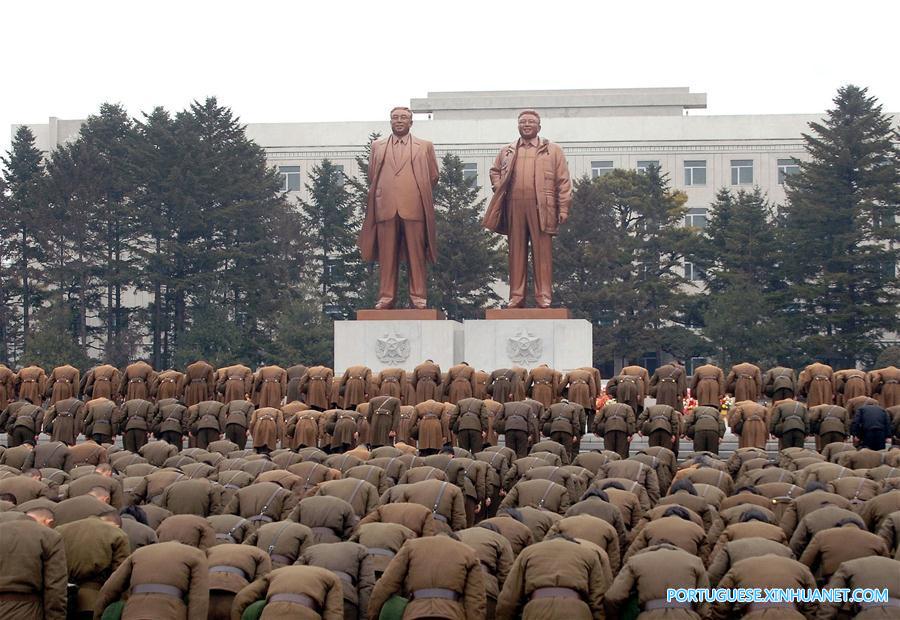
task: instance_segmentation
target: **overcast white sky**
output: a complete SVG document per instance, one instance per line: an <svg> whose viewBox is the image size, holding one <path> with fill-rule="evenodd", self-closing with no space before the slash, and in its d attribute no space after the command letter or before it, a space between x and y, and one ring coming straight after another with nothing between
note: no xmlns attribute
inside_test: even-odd
<svg viewBox="0 0 900 620"><path fill-rule="evenodd" d="M246 122L281 122L386 119L389 108L430 91L685 86L708 95L708 114L820 112L828 107L836 89L847 82L867 86L888 111L900 111L900 81L898 77L900 2L863 0L834 2L749 0L701 1L560 0L395 2L336 0L293 2L179 0L70 2L4 0L0 5L0 38L4 49L0 103L0 152L8 149L11 123L46 123L49 116L84 119L106 101L123 103L134 116L157 105L180 111L194 99L215 95Z"/></svg>

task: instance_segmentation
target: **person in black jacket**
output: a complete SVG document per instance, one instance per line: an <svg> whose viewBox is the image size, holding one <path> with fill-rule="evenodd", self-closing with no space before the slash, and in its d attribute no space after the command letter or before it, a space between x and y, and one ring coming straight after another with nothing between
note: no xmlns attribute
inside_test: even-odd
<svg viewBox="0 0 900 620"><path fill-rule="evenodd" d="M890 417L884 409L877 405L864 405L858 409L851 426L851 434L858 439L859 446L875 450L883 450L887 439L892 436L892 422Z"/></svg>

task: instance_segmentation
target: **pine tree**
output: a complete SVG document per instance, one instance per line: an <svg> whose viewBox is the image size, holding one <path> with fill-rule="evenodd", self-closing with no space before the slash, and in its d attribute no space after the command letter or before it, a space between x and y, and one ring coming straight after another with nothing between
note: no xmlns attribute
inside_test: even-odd
<svg viewBox="0 0 900 620"><path fill-rule="evenodd" d="M18 300L21 310L21 349L27 349L32 327L32 309L41 303L41 274L40 265L44 257L40 223L46 208L46 176L41 152L35 145L34 135L28 127L22 125L14 136L11 149L2 160L7 197L4 211L5 227L7 236L2 260L8 264L13 275L14 288L10 292L12 297Z"/></svg>
<svg viewBox="0 0 900 620"><path fill-rule="evenodd" d="M485 230L481 223L485 199L478 199L479 188L464 177L463 163L458 156L448 153L442 159L439 179L434 191L436 234L440 246L436 262L430 270L429 305L444 311L450 320L474 319L479 310L497 304L500 300L493 286L502 273L503 257L497 237Z"/></svg>
<svg viewBox="0 0 900 620"><path fill-rule="evenodd" d="M720 190L711 206L708 224L691 257L701 276L709 295L705 301L703 333L716 348L718 362L725 367L744 361L772 366L787 355L787 328L779 311L784 287L779 263L774 210L757 187L752 193L739 190L735 195L727 189Z"/></svg>
<svg viewBox="0 0 900 620"><path fill-rule="evenodd" d="M810 161L800 163L800 173L788 178L784 234L780 246L791 249L785 263L795 305L795 328L800 336L802 351L807 358L823 359L834 365L851 366L858 360L871 361L877 352L877 341L898 327L898 298L896 270L900 233L897 217L900 206L900 155L890 121L874 97L868 96L867 89L849 85L839 89L832 108L822 123L810 123L811 133L803 135Z"/></svg>
<svg viewBox="0 0 900 620"><path fill-rule="evenodd" d="M636 359L646 352L667 352L682 358L695 354L702 344L699 337L686 327L688 295L683 289L682 264L687 251L695 244L696 232L681 226L686 196L670 189L667 180L655 166L645 172L617 170L593 180L583 179L576 182L570 220L561 230L555 245L558 250L554 278L559 301L577 316L591 320L594 325L595 358L608 364L617 359L623 362Z"/></svg>
<svg viewBox="0 0 900 620"><path fill-rule="evenodd" d="M347 318L356 306L357 290L364 271L356 240L361 223L358 211L345 184L346 178L341 170L327 159L312 168L306 188L310 199L300 201L301 216L308 240L311 257L307 265L307 273L316 286L315 294L323 309L336 309Z"/></svg>
<svg viewBox="0 0 900 620"><path fill-rule="evenodd" d="M369 165L371 154L372 143L380 138L381 133L373 132L369 137L363 152L355 157L359 176L347 176L348 189L354 206L355 216L361 225L365 218L368 194L371 181L369 177ZM362 262L360 270L355 308L373 308L377 300L378 282L378 273L375 263ZM401 281L401 287L405 284Z"/></svg>

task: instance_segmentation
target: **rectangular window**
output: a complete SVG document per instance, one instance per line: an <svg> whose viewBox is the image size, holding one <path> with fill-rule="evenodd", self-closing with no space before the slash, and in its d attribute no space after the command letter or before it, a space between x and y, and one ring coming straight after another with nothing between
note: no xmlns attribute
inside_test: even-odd
<svg viewBox="0 0 900 620"><path fill-rule="evenodd" d="M339 174L338 179L338 186L343 187L345 183L346 179L344 172L344 166L341 164L335 164L334 167Z"/></svg>
<svg viewBox="0 0 900 620"><path fill-rule="evenodd" d="M799 161L793 158L777 160L778 174L778 184L783 185L786 177L792 175L799 173L800 170Z"/></svg>
<svg viewBox="0 0 900 620"><path fill-rule="evenodd" d="M753 184L753 160L731 160L731 185L738 185Z"/></svg>
<svg viewBox="0 0 900 620"><path fill-rule="evenodd" d="M278 171L282 178L283 182L282 191L300 191L301 187L301 179L300 166L279 166Z"/></svg>
<svg viewBox="0 0 900 620"><path fill-rule="evenodd" d="M684 266L684 278L690 282L696 282L702 280L702 271L691 262L685 261Z"/></svg>
<svg viewBox="0 0 900 620"><path fill-rule="evenodd" d="M659 168L659 160L638 160L636 166L638 172L646 173L648 169L652 166Z"/></svg>
<svg viewBox="0 0 900 620"><path fill-rule="evenodd" d="M614 169L613 161L591 161L592 178L596 178L601 177L610 172Z"/></svg>
<svg viewBox="0 0 900 620"><path fill-rule="evenodd" d="M465 181L467 181L470 186L473 186L477 184L478 173L477 168L477 163L463 163L463 177Z"/></svg>
<svg viewBox="0 0 900 620"><path fill-rule="evenodd" d="M688 208L684 221L686 227L705 228L707 224L707 208Z"/></svg>
<svg viewBox="0 0 900 620"><path fill-rule="evenodd" d="M706 179L707 173L706 164L706 160L686 160L684 163L684 184L687 186L701 186L706 185Z"/></svg>

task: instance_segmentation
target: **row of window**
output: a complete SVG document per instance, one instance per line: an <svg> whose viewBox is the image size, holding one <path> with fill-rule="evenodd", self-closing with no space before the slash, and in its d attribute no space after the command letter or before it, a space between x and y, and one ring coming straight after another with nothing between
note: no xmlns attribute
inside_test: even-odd
<svg viewBox="0 0 900 620"><path fill-rule="evenodd" d="M707 160L684 160L684 186L705 186L707 182ZM754 181L754 160L731 160L731 185L752 185ZM799 172L799 163L795 158L777 159L778 184L783 185L786 177ZM609 173L615 168L612 161L591 161L592 178L596 178ZM659 166L659 160L640 160L636 162L636 170L643 173L651 166Z"/></svg>
<svg viewBox="0 0 900 620"><path fill-rule="evenodd" d="M707 160L685 160L684 165L684 186L705 186L707 182ZM731 185L752 185L754 181L754 160L731 160ZM300 166L279 166L278 170L283 180L283 191L299 191L302 186ZM786 177L799 172L799 162L795 159L777 159L778 184L783 185ZM591 161L591 174L594 179L615 170L614 161ZM477 163L463 163L463 177L472 184L477 183L478 173ZM638 160L635 168L639 172L645 172L652 166L659 166L659 160ZM337 164L336 168L343 170L343 166Z"/></svg>

